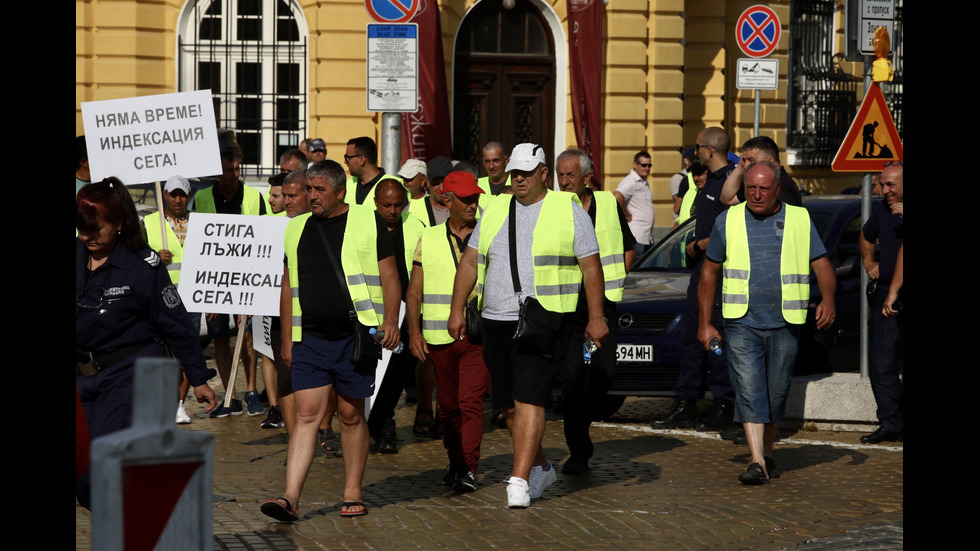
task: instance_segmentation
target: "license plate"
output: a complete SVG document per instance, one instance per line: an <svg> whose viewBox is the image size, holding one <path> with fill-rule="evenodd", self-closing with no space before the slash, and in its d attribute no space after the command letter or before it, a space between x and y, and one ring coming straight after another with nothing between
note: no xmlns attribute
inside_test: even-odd
<svg viewBox="0 0 980 551"><path fill-rule="evenodd" d="M653 346L651 345L619 344L616 350L616 361L621 363L636 362L653 362Z"/></svg>

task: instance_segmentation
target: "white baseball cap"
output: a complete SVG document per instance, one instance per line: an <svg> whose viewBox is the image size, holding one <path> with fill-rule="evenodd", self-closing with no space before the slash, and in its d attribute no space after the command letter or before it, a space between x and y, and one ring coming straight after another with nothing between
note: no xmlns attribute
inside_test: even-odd
<svg viewBox="0 0 980 551"><path fill-rule="evenodd" d="M405 180L410 180L420 173L424 176L427 176L426 165L424 161L417 159L408 159L403 165L397 173L398 176Z"/></svg>
<svg viewBox="0 0 980 551"><path fill-rule="evenodd" d="M515 146L510 156L505 170L509 172L513 170L527 171L529 172L534 170L541 164L546 164L545 154L542 146L531 143L523 143Z"/></svg>
<svg viewBox="0 0 980 551"><path fill-rule="evenodd" d="M180 175L172 175L167 181L164 187L164 192L168 194L178 189L182 190L186 195L190 196L191 187L187 179Z"/></svg>

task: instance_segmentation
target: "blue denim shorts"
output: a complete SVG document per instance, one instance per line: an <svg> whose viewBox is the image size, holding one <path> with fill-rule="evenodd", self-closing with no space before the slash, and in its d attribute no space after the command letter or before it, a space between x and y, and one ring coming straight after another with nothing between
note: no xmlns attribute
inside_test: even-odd
<svg viewBox="0 0 980 551"><path fill-rule="evenodd" d="M341 340L335 341L304 335L302 341L293 343L291 367L293 392L297 391L321 387L333 384L339 394L349 398L367 398L373 395L375 380L375 369L356 367L350 360L353 350L354 336Z"/></svg>
<svg viewBox="0 0 980 551"><path fill-rule="evenodd" d="M799 326L790 325L773 329L757 329L736 323L726 325L727 354L732 386L735 394L735 422L776 424L783 418L798 350Z"/></svg>

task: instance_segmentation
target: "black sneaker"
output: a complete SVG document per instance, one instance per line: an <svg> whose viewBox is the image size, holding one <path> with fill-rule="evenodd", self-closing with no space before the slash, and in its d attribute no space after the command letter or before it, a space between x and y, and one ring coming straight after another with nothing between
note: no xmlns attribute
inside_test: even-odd
<svg viewBox="0 0 980 551"><path fill-rule="evenodd" d="M473 492L477 490L475 473L467 469L465 473L459 473L453 486L454 491L459 493Z"/></svg>
<svg viewBox="0 0 980 551"><path fill-rule="evenodd" d="M589 458L584 455L578 455L572 454L566 461L562 467L562 473L566 475L576 475L588 473L590 471Z"/></svg>
<svg viewBox="0 0 980 551"><path fill-rule="evenodd" d="M283 428L284 423L279 406L271 406L268 414L264 421L260 425L262 429L268 429Z"/></svg>
<svg viewBox="0 0 980 551"><path fill-rule="evenodd" d="M444 474L442 478L442 485L455 487L457 481L459 477L459 470L455 465L451 463L448 467Z"/></svg>
<svg viewBox="0 0 980 551"><path fill-rule="evenodd" d="M669 414L664 418L651 421L651 427L655 429L675 429L679 428L688 429L694 428L696 423L697 407L695 399L676 399L674 404Z"/></svg>
<svg viewBox="0 0 980 551"><path fill-rule="evenodd" d="M384 454L396 454L398 453L395 433L389 432L383 432L378 439L378 452Z"/></svg>

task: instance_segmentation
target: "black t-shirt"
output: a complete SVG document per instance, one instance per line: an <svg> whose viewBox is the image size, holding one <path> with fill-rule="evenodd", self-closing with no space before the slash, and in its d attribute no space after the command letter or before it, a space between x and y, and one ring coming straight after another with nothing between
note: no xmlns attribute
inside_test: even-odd
<svg viewBox="0 0 980 551"><path fill-rule="evenodd" d="M323 239L317 227L322 227L331 251L336 261L340 263L344 234L347 226L348 212L332 218L309 217L298 244L298 272L303 332L326 340L340 340L353 335L354 327L352 315L353 308L346 283L339 279L337 271L326 252ZM375 213L378 257L379 261L394 255L394 249L386 226L380 216Z"/></svg>
<svg viewBox="0 0 980 551"><path fill-rule="evenodd" d="M379 173L371 180L365 184L357 183L355 191L355 199L357 204L359 205L363 204L370 191L386 174L384 168L379 168ZM368 205L373 208L375 205Z"/></svg>
<svg viewBox="0 0 980 551"><path fill-rule="evenodd" d="M404 240L404 223L399 223L395 228L388 232L394 252L395 260L401 285L401 299L405 301L409 278L408 269L406 264Z"/></svg>

